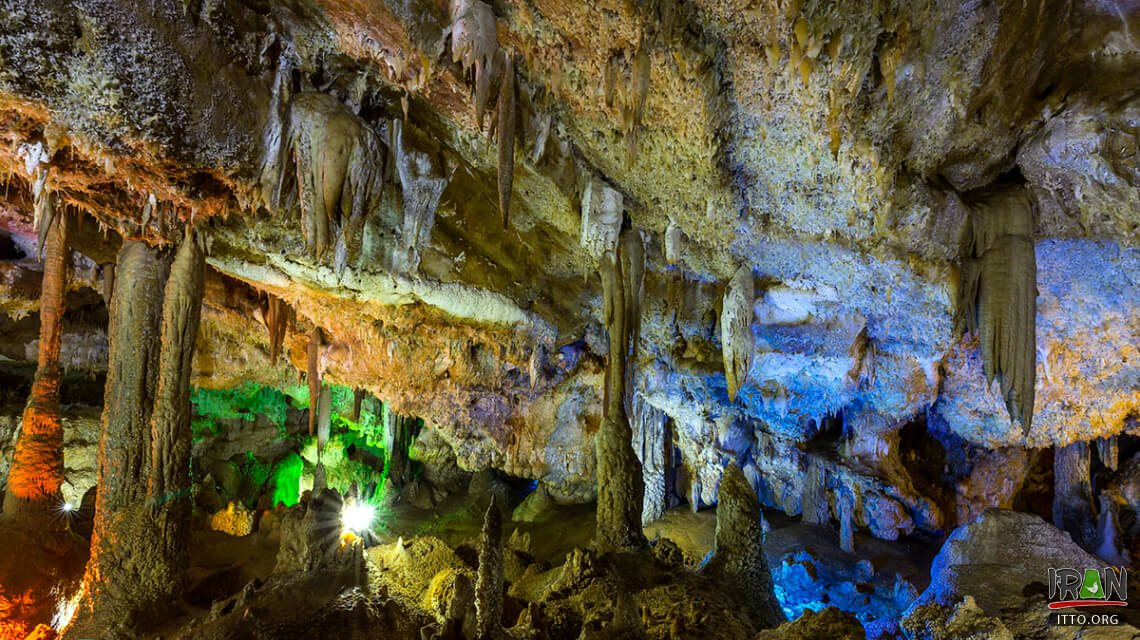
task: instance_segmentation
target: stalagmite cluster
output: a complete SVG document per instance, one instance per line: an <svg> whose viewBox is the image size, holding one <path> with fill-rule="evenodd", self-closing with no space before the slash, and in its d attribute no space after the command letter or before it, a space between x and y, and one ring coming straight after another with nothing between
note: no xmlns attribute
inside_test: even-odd
<svg viewBox="0 0 1140 640"><path fill-rule="evenodd" d="M1004 399L1011 419L1020 422L1025 433L1030 431L1033 419L1036 370L1037 269L1034 242L1034 208L1023 188L1011 187L986 195L975 204L964 227L961 254L962 261L958 313L959 326L978 336L988 381L999 379Z"/></svg>

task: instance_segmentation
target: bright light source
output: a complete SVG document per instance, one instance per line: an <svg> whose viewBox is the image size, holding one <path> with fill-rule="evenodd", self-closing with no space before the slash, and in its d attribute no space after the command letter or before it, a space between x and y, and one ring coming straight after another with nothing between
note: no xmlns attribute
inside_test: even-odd
<svg viewBox="0 0 1140 640"><path fill-rule="evenodd" d="M348 531L361 532L370 528L375 516L375 509L371 505L364 503L352 503L345 505L342 511L341 518L344 529Z"/></svg>
<svg viewBox="0 0 1140 640"><path fill-rule="evenodd" d="M66 513L74 512L75 506L70 502L65 501L61 506L61 510Z"/></svg>

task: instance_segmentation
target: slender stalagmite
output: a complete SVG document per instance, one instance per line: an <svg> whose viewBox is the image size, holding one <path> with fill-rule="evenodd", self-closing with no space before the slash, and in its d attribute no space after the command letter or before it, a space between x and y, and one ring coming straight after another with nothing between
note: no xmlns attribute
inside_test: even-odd
<svg viewBox="0 0 1140 640"><path fill-rule="evenodd" d="M503 636L502 627L504 576L502 534L502 514L494 496L486 510L480 542L475 592L477 628L476 637L480 640L493 640Z"/></svg>
<svg viewBox="0 0 1140 640"><path fill-rule="evenodd" d="M3 510L6 517L28 517L50 514L60 501L60 488L63 481L63 433L59 410L60 360L61 339L68 266L66 217L58 214L51 222L45 237L44 268L40 304L40 328L38 348L38 364L9 472Z"/></svg>
<svg viewBox="0 0 1140 640"><path fill-rule="evenodd" d="M631 345L631 320L636 317L637 296L633 286L640 285L638 270L622 254L643 255L640 250L640 236L636 230L627 230L616 248L601 257L599 269L603 286L604 319L609 333L609 354L605 385L605 414L595 440L597 464L598 500L595 544L602 549L637 549L647 544L641 527L644 493L644 483L641 466L632 447L632 432L626 408L626 368L632 350L636 356L636 345Z"/></svg>

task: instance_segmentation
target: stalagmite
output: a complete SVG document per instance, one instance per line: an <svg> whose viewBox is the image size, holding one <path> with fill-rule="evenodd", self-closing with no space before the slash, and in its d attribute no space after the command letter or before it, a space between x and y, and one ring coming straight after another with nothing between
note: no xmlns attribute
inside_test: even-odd
<svg viewBox="0 0 1140 640"><path fill-rule="evenodd" d="M512 186L513 181L516 125L517 120L516 105L517 97L513 56L510 52L506 52L498 100L497 110L498 124L497 129L498 141L497 146L498 202L504 230L508 227Z"/></svg>
<svg viewBox="0 0 1140 640"><path fill-rule="evenodd" d="M740 469L734 462L726 466L719 490L715 545L715 553L707 568L710 573L735 582L741 590L749 612L759 629L772 628L784 622L786 618L775 594L771 576L763 549L763 540L761 510L756 494Z"/></svg>
<svg viewBox="0 0 1140 640"><path fill-rule="evenodd" d="M740 267L735 273L729 283L724 294L721 315L721 329L722 351L729 401L735 401L736 394L747 378L753 356L754 342L751 326L755 297L753 276L750 268L746 265Z"/></svg>
<svg viewBox="0 0 1140 640"><path fill-rule="evenodd" d="M1074 541L1088 549L1096 549L1096 521L1090 475L1090 449L1087 442L1079 441L1063 447L1056 447L1054 457L1054 484L1053 519L1055 526L1070 533Z"/></svg>
<svg viewBox="0 0 1140 640"><path fill-rule="evenodd" d="M640 234L631 228L613 249L602 256L599 267L603 288L603 314L609 340L609 357L606 371L604 416L595 440L598 490L596 545L601 548L632 549L643 547L646 543L641 527L644 496L644 483L640 464L631 444L632 434L626 407L627 367L630 362L636 362L636 344L631 342L631 319L637 316L637 297L632 290L638 271L624 254L632 251L640 256Z"/></svg>
<svg viewBox="0 0 1140 640"><path fill-rule="evenodd" d="M1034 405L1036 364L1036 259L1034 241L1034 208L1024 188L1009 188L993 193L975 205L967 219L962 238L961 257L962 262L957 323L959 329L979 336L985 372L989 383L998 378L1011 420L1019 421L1025 434L1031 429Z"/></svg>
<svg viewBox="0 0 1140 640"><path fill-rule="evenodd" d="M1097 556L1115 565L1122 566L1127 565L1129 561L1122 549L1119 520L1119 510L1115 501L1109 496L1102 493L1099 497L1099 514L1097 524L1097 535L1098 545L1095 550Z"/></svg>
<svg viewBox="0 0 1140 640"><path fill-rule="evenodd" d="M827 494L827 469L818 456L807 456L808 466L805 476L802 500L802 521L822 525L830 524L830 512Z"/></svg>
<svg viewBox="0 0 1140 640"><path fill-rule="evenodd" d="M502 515L496 499L493 495L485 513L479 548L475 593L476 623L477 628L476 637L480 640L494 640L503 636L502 624L503 608L504 575L502 535Z"/></svg>
<svg viewBox="0 0 1140 640"><path fill-rule="evenodd" d="M40 323L37 366L8 475L3 512L7 516L42 516L50 514L59 502L60 488L64 479L63 430L60 413L60 354L70 254L67 248L67 228L65 215L55 218L46 230L43 277L40 300Z"/></svg>

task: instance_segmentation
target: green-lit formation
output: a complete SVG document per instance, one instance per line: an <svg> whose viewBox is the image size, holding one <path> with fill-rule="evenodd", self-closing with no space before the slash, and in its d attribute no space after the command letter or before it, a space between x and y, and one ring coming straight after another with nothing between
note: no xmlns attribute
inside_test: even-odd
<svg viewBox="0 0 1140 640"><path fill-rule="evenodd" d="M252 503L264 492L273 505L293 506L299 501L302 493L313 486L313 473L318 461L317 437L308 435L301 417L309 408L310 394L306 385L294 385L279 389L255 383L248 383L231 389L194 388L191 394L193 409L192 431L195 447L207 447L212 439L238 438L233 430L252 429L259 420L275 425L284 452L270 459L247 450L239 461L230 460L240 478L230 486L240 487L240 495L226 496L224 486L222 500L243 498ZM358 498L379 507L384 504L389 473L395 461L404 477L411 477L417 472L409 455L422 421L393 415L385 403L371 398L366 398L355 417L355 390L346 386L332 384L329 388L332 409L330 438L320 455L328 486L346 495L355 491ZM385 439L391 429L393 438ZM290 412L295 416L290 424Z"/></svg>

